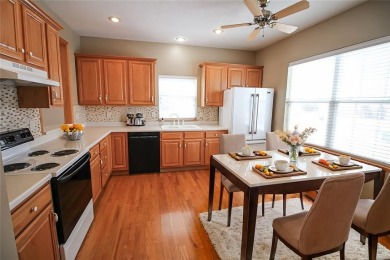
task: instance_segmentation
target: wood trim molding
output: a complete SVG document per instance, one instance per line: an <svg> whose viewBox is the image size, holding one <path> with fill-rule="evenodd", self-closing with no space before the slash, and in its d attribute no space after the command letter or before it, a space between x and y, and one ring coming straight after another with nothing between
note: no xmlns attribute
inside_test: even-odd
<svg viewBox="0 0 390 260"><path fill-rule="evenodd" d="M142 58L136 57L118 56L105 55L91 54L87 54L75 53L75 57L78 58L92 58L111 59L125 60L134 61L141 61L152 62L156 63L157 61L157 59L153 58Z"/></svg>
<svg viewBox="0 0 390 260"><path fill-rule="evenodd" d="M69 45L67 41L60 37L59 40L59 45L61 68L61 84L63 92L63 99L64 119L64 123L74 123L74 115L72 98L71 81L70 83L71 77L70 63L69 54Z"/></svg>
<svg viewBox="0 0 390 260"><path fill-rule="evenodd" d="M207 65L220 66L225 66L239 68L250 68L263 69L264 67L265 66L248 65L244 64L240 64L224 63L205 62L204 62L199 65L199 67L203 68L202 67Z"/></svg>

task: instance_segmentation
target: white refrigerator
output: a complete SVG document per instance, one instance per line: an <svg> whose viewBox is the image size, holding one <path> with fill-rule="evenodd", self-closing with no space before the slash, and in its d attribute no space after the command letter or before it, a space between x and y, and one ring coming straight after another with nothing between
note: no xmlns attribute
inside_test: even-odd
<svg viewBox="0 0 390 260"><path fill-rule="evenodd" d="M246 134L246 139L248 144L263 143L266 137L266 132L271 131L271 127L273 106L274 89L270 88L256 88L234 87L235 88L228 89L224 91L224 106L219 108L219 124L222 126L227 127L230 134Z"/></svg>

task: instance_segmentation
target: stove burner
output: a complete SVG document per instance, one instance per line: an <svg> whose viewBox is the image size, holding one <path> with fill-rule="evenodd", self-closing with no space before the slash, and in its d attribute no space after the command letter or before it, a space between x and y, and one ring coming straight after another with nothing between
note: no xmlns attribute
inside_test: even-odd
<svg viewBox="0 0 390 260"><path fill-rule="evenodd" d="M45 150L38 150L40 151L35 151L28 154L29 157L34 157L42 155L49 153L49 151Z"/></svg>
<svg viewBox="0 0 390 260"><path fill-rule="evenodd" d="M52 156L58 157L63 156L69 155L79 152L78 150L70 149L66 150L63 150L52 153Z"/></svg>
<svg viewBox="0 0 390 260"><path fill-rule="evenodd" d="M4 165L4 172L10 172L23 169L28 167L32 165L29 163L14 163L12 164Z"/></svg>
<svg viewBox="0 0 390 260"><path fill-rule="evenodd" d="M36 166L31 169L33 171L40 171L47 170L58 166L61 164L55 163L43 163L45 164L41 164Z"/></svg>

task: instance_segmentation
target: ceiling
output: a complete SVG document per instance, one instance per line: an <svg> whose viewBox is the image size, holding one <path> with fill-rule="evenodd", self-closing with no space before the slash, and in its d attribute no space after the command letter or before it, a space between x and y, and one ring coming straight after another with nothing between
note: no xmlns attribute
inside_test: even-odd
<svg viewBox="0 0 390 260"><path fill-rule="evenodd" d="M298 33L304 29L316 24L362 3L368 0L309 0L310 8L279 20L279 22L300 27L292 34L286 34L270 28L266 28L263 37L261 32L254 41L246 41L247 36L251 33L255 26L227 29L220 35L213 34L213 30L223 25L249 22L253 22L253 16L242 0L111 0L104 1L88 0L76 1L64 0L41 0L80 36L96 37L176 44L175 37L182 36L188 39L184 42L178 44L198 46L256 51L291 35ZM289 0L270 0L267 9L275 13L297 2ZM116 16L122 20L118 23L113 23L108 20L108 16Z"/></svg>

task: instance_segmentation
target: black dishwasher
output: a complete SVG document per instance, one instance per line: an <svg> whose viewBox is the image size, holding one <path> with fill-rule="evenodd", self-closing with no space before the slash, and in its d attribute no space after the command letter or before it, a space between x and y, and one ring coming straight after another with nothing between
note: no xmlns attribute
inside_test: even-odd
<svg viewBox="0 0 390 260"><path fill-rule="evenodd" d="M160 132L128 132L128 146L129 154L128 152L129 160L129 174L142 173L151 173L160 171Z"/></svg>

